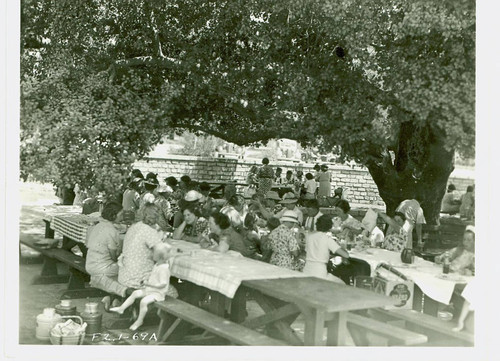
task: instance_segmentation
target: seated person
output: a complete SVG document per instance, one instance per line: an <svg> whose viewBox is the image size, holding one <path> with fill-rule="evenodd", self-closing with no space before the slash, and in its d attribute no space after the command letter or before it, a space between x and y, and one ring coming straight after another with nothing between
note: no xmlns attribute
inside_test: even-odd
<svg viewBox="0 0 500 361"><path fill-rule="evenodd" d="M191 205L198 207L202 198L202 194L194 190L189 190L184 196L184 198L179 200L177 204L179 209L174 213L173 222L173 227L178 228L181 224L183 220L183 215L184 209Z"/></svg>
<svg viewBox="0 0 500 361"><path fill-rule="evenodd" d="M461 197L456 188L454 184L449 184L447 190L447 191L442 200L441 213L454 214L458 213L460 211Z"/></svg>
<svg viewBox="0 0 500 361"><path fill-rule="evenodd" d="M306 246L306 263L303 272L308 275L333 281L344 284L344 282L340 279L327 272L327 264L330 258L330 252L335 253L345 258L349 258L348 252L341 248L339 244L329 235L327 233L332 227L332 221L329 215L323 215L316 221L316 230L307 233L305 238Z"/></svg>
<svg viewBox="0 0 500 361"><path fill-rule="evenodd" d="M332 233L338 238L348 243L354 243L355 236L361 233L362 229L361 222L356 219L349 214L350 208L348 201L342 199L338 201L335 207L335 211L336 215L333 220L333 224Z"/></svg>
<svg viewBox="0 0 500 361"><path fill-rule="evenodd" d="M280 219L281 225L274 229L269 235L269 247L272 252L270 263L274 265L292 270L300 271L303 266L299 258L300 246L297 234L292 230L299 225L296 213L290 210L286 210Z"/></svg>
<svg viewBox="0 0 500 361"><path fill-rule="evenodd" d="M286 210L291 210L296 213L299 222L299 226L303 224L303 218L304 220L303 214L299 207L297 205L298 199L294 193L293 192L289 192L285 194L284 193L283 199L280 203L285 207L280 211L275 214L275 217L280 218L281 218Z"/></svg>
<svg viewBox="0 0 500 361"><path fill-rule="evenodd" d="M474 226L467 226L463 238L462 244L459 246L447 251L441 255L435 258L435 262L439 264L444 262L447 257L450 263L450 271L466 275L473 275L475 271L475 230Z"/></svg>
<svg viewBox="0 0 500 361"><path fill-rule="evenodd" d="M205 248L219 252L224 253L230 250L233 251L238 252L245 257L254 258L255 253L255 249L251 249L245 242L243 236L232 227L228 216L220 212L214 212L209 219L209 223L211 234L204 236L201 244L202 248Z"/></svg>
<svg viewBox="0 0 500 361"><path fill-rule="evenodd" d="M209 235L209 224L207 220L201 216L201 212L199 206L191 204L184 209L183 214L184 218L181 224L176 228L173 233L172 238L178 240L183 240L194 243L200 243L204 236Z"/></svg>
<svg viewBox="0 0 500 361"><path fill-rule="evenodd" d="M124 302L121 306L112 308L109 310L121 314L138 299L141 299L139 314L135 322L129 327L133 332L142 325L148 309L148 305L154 302L160 302L164 300L166 295L177 298L178 296L176 289L170 283L170 271L168 261L170 257L172 248L164 243L158 243L153 250L153 260L155 264L151 271L148 280L143 283L141 288L133 291L129 297Z"/></svg>
<svg viewBox="0 0 500 361"><path fill-rule="evenodd" d="M317 200L315 199L311 199L306 201L306 213L307 217L304 223L304 226L305 230L310 231L315 231L316 229L316 223L319 218L323 215L320 210L319 204Z"/></svg>
<svg viewBox="0 0 500 361"><path fill-rule="evenodd" d="M270 262L270 259L272 254L272 250L270 246L270 242L269 237L270 233L275 229L280 226L280 221L279 219L275 217L271 217L267 222L266 226L269 233L266 234L261 237L261 243L260 247L262 252L262 261L268 263Z"/></svg>
<svg viewBox="0 0 500 361"><path fill-rule="evenodd" d="M87 244L88 249L85 266L86 270L90 275L90 283L92 286L122 297L126 296L127 287L117 282L119 268L117 262L118 258L122 251L122 242L119 233L112 223L121 220L122 214L122 207L119 203L113 202L109 202L104 207L102 213L102 220L90 229ZM102 300L105 304L105 308L108 308L110 301L109 297Z"/></svg>
<svg viewBox="0 0 500 361"><path fill-rule="evenodd" d="M252 201L249 209L258 213L262 215L263 218L267 220L272 217L275 217L275 210L278 202L282 200L279 195L276 191L270 191L266 193L266 194L263 200L259 199L258 195L252 198Z"/></svg>
<svg viewBox="0 0 500 361"><path fill-rule="evenodd" d="M304 184L304 186L305 192L303 197L307 200L311 199L315 199L316 197L317 184L312 173L307 173L305 176L306 180Z"/></svg>
<svg viewBox="0 0 500 361"><path fill-rule="evenodd" d="M378 215L384 220L389 227L386 235L381 247L382 248L392 251L400 252L406 248L412 248L412 246L409 242L406 227L404 227L406 219L404 214L400 212L396 212L393 218L382 212L376 211Z"/></svg>
<svg viewBox="0 0 500 361"><path fill-rule="evenodd" d="M244 219L247 210L246 203L243 197L234 193L229 199L227 203L220 211L222 213L228 216L231 222L232 227L238 230L242 228Z"/></svg>
<svg viewBox="0 0 500 361"><path fill-rule="evenodd" d="M247 246L252 252L252 258L260 260L262 258L261 239L258 230L257 223L259 220L256 214L250 212L246 215L243 226L240 232L242 234L244 241Z"/></svg>
<svg viewBox="0 0 500 361"><path fill-rule="evenodd" d="M460 214L461 218L464 218L468 220L472 219L474 216L474 206L475 202L474 191L474 187L472 186L468 186L465 194L462 196L460 208Z"/></svg>

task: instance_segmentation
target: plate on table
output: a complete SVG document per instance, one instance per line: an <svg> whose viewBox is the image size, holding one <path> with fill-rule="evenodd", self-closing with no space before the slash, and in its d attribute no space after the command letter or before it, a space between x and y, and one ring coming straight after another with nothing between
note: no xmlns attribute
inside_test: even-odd
<svg viewBox="0 0 500 361"><path fill-rule="evenodd" d="M465 282L465 280L462 276L455 274L441 274L437 276L437 277L441 279L446 280L457 282Z"/></svg>

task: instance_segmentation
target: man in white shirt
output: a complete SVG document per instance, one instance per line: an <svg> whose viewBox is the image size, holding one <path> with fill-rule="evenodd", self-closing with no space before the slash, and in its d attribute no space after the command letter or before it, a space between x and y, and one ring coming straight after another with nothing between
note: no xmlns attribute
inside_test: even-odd
<svg viewBox="0 0 500 361"><path fill-rule="evenodd" d="M304 226L305 230L310 231L316 231L316 223L319 217L323 215L320 211L318 202L316 199L312 199L307 201L306 206L306 213L307 217L304 223Z"/></svg>

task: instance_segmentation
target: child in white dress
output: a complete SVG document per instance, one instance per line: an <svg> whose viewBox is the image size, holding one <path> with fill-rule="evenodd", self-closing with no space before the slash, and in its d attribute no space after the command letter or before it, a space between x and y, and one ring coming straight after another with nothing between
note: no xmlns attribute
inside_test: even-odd
<svg viewBox="0 0 500 361"><path fill-rule="evenodd" d="M176 298L178 295L176 290L170 283L170 272L168 260L175 251L172 247L164 243L160 243L154 246L153 257L155 264L149 277L148 281L143 283L143 288L134 291L124 302L121 306L110 308L110 311L121 314L138 299L141 299L140 304L140 310L137 320L129 327L133 332L142 325L148 309L148 305L152 303L165 300L166 295Z"/></svg>

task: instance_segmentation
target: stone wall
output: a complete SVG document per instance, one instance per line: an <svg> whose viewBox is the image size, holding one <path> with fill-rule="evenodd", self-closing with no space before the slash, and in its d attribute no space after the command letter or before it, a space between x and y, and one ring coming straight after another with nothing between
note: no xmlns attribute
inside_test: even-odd
<svg viewBox="0 0 500 361"><path fill-rule="evenodd" d="M229 181L234 180L240 183L245 183L247 174L253 165L261 165L260 160L254 159L236 159L186 156L178 155L169 155L168 157L158 158L149 157L135 163L134 167L141 170L144 175L148 172L157 173L160 181L169 176L173 176L178 179L184 175L188 175L193 179L199 181ZM364 204L370 204L384 207L384 202L379 196L377 187L367 169L359 166L352 167L343 165L330 164L329 168L332 174L332 195L335 188L340 187L347 189L347 197L351 203ZM283 170L283 177L287 170L297 171L301 170L305 173L310 172L314 174L313 164L282 161L276 161L270 164L275 168L280 166ZM474 179L468 174L460 177L451 177L449 182L455 184L459 191L465 192L467 186L474 184Z"/></svg>

